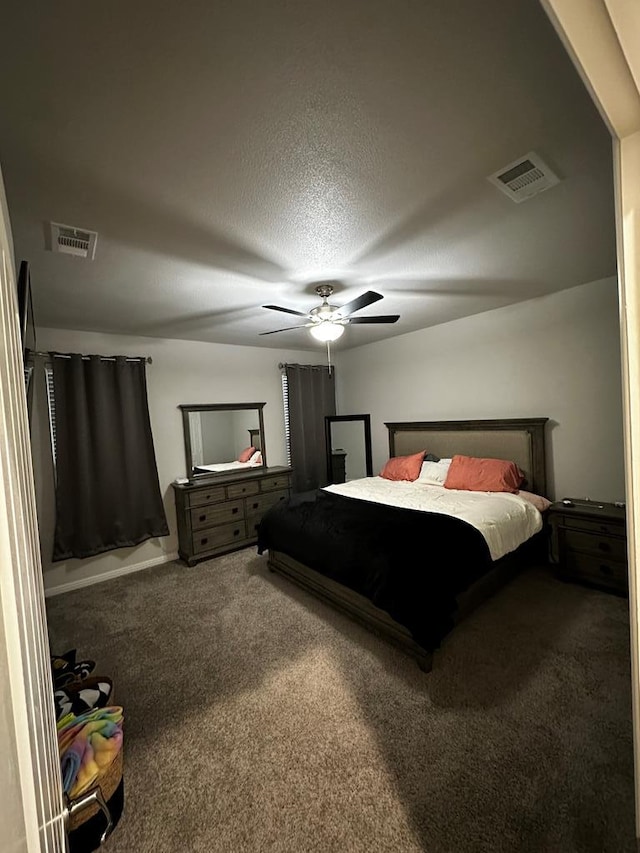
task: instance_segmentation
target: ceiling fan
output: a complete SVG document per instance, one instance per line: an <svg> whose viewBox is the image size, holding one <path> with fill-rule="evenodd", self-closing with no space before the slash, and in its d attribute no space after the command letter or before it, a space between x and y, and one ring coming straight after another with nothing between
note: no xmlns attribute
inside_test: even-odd
<svg viewBox="0 0 640 853"><path fill-rule="evenodd" d="M327 343L337 340L343 333L346 326L354 324L385 324L398 322L399 315L391 315L352 317L353 313L374 303L383 298L381 294L372 291L368 291L342 306L331 305L328 301L334 291L334 287L329 284L321 284L314 289L322 301L320 305L312 309L306 314L299 311L274 305L267 305L261 306L267 309L278 311L306 318L309 322L301 325L260 333L262 335L274 334L292 329L309 328L311 335L318 340Z"/></svg>

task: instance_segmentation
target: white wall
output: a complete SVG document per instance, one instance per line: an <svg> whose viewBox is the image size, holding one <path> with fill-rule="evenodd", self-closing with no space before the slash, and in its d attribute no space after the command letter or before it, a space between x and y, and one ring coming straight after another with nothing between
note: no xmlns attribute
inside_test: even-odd
<svg viewBox="0 0 640 853"><path fill-rule="evenodd" d="M209 464L220 462L230 462L236 458L234 436L233 412L229 411L220 412L198 412L201 425L201 432L203 439L203 464Z"/></svg>
<svg viewBox="0 0 640 853"><path fill-rule="evenodd" d="M559 498L569 495L611 501L624 499L623 441L618 303L616 279L611 278L337 354L338 413L362 412L371 414L374 472L378 471L388 456L388 441L384 421L548 416L548 496Z"/></svg>
<svg viewBox="0 0 640 853"><path fill-rule="evenodd" d="M44 388L35 388L31 430L45 586L48 591L102 575L121 572L146 561L159 561L177 553L177 538L172 481L179 476L185 476L186 468L181 411L176 407L186 403L266 402L264 413L266 453L269 466L286 464L283 406L279 362L317 363L321 359L314 353L140 337L120 336L78 331L38 329L37 343L39 351L51 351L152 356L153 363L147 366L149 407L160 483L171 532L170 536L150 540L136 547L120 549L93 558L51 563L55 519L53 475Z"/></svg>

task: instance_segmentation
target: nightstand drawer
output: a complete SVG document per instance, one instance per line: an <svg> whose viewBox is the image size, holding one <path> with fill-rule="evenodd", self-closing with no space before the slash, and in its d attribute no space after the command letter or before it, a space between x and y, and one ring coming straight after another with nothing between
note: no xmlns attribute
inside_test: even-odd
<svg viewBox="0 0 640 853"><path fill-rule="evenodd" d="M628 588L628 579L626 563L604 557L599 559L586 554L570 552L566 554L563 570L571 576L625 592Z"/></svg>
<svg viewBox="0 0 640 853"><path fill-rule="evenodd" d="M232 522L244 518L244 503L240 500L233 502L228 502L218 506L208 506L191 510L191 518L192 528L194 531L217 524L221 524L227 522Z"/></svg>
<svg viewBox="0 0 640 853"><path fill-rule="evenodd" d="M577 518L565 515L563 518L563 524L569 528L595 533L603 534L609 536L620 536L624 537L626 533L625 525L621 523L594 520L590 520L582 518Z"/></svg>
<svg viewBox="0 0 640 853"><path fill-rule="evenodd" d="M226 545L236 541L241 541L246 539L246 530L244 521L234 524L229 524L194 532L193 537L193 552L196 554L204 552L220 546Z"/></svg>
<svg viewBox="0 0 640 853"><path fill-rule="evenodd" d="M596 556L600 555L605 558L617 559L622 561L626 560L626 540L618 537L609 537L579 530L565 529L562 533L564 544L568 550L575 550L585 552Z"/></svg>

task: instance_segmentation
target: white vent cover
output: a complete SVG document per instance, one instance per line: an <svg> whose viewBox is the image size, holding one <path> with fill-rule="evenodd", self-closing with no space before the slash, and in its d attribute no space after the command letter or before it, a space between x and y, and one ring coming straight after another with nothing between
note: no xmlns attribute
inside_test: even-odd
<svg viewBox="0 0 640 853"><path fill-rule="evenodd" d="M47 248L54 252L68 254L83 258L94 259L98 234L93 231L51 222L50 227L50 244Z"/></svg>
<svg viewBox="0 0 640 853"><path fill-rule="evenodd" d="M559 179L535 152L530 152L489 176L488 180L495 185L516 203L520 203L530 198L534 195L559 183Z"/></svg>

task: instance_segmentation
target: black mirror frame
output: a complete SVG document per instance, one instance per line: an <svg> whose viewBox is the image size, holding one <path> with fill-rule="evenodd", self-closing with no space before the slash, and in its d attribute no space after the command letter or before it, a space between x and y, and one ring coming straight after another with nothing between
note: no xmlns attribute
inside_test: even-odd
<svg viewBox="0 0 640 853"><path fill-rule="evenodd" d="M327 477L330 484L332 480L331 449L331 423L338 422L361 421L364 423L365 443L365 456L366 472L368 477L374 476L373 475L371 432L371 419L369 414L356 414L352 415L339 415L325 416L325 439L326 451Z"/></svg>
<svg viewBox="0 0 640 853"><path fill-rule="evenodd" d="M215 477L229 472L210 472L193 474L192 451L190 438L189 417L189 412L246 410L250 409L257 410L259 419L259 429L261 440L262 465L255 468L267 467L266 447L264 427L263 410L266 402L255 402L253 403L193 404L182 404L177 407L182 411L187 476L190 480L208 477Z"/></svg>

